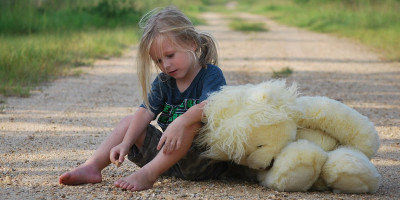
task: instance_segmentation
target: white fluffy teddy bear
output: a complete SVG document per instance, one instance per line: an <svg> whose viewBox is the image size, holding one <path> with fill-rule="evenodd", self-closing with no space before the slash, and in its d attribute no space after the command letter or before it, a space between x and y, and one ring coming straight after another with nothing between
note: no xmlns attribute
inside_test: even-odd
<svg viewBox="0 0 400 200"><path fill-rule="evenodd" d="M306 191L310 189L319 190L326 190L331 189L335 192L354 193L376 192L380 184L380 176L374 165L370 161L371 157L377 152L379 145L379 138L374 126L366 117L344 104L326 97L298 97L297 88L295 84L287 88L284 80L278 80L261 83L256 85L251 84L236 86L226 86L210 96L204 110L204 125L196 142L201 145L207 146L207 150L203 155L213 159L230 161L258 170L257 175L260 184L279 191Z"/></svg>

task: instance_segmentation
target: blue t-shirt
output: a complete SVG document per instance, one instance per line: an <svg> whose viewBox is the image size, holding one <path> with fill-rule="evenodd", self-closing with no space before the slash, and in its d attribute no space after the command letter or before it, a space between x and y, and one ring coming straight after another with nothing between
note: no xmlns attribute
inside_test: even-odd
<svg viewBox="0 0 400 200"><path fill-rule="evenodd" d="M213 92L218 91L222 86L227 85L221 69L214 65L209 64L206 68L202 68L196 76L190 85L182 94L177 87L175 79L163 73L160 73L157 78L153 81L150 92L148 96L150 107L150 109L156 116L160 114L158 121L159 125L164 131L170 123L185 112L191 107L207 99L208 95ZM146 107L143 103L140 107Z"/></svg>

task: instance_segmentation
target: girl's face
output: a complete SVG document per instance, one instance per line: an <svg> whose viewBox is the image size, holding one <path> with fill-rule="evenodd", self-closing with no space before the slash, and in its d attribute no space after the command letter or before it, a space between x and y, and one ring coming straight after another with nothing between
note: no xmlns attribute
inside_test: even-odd
<svg viewBox="0 0 400 200"><path fill-rule="evenodd" d="M194 54L192 53L196 49L194 45L190 46L183 46L183 48L177 45L169 39L162 38L154 40L150 48L150 55L153 61L155 62L162 72L174 78L178 81L183 81L188 80L192 78L196 75L199 70L199 67L192 67L194 63Z"/></svg>

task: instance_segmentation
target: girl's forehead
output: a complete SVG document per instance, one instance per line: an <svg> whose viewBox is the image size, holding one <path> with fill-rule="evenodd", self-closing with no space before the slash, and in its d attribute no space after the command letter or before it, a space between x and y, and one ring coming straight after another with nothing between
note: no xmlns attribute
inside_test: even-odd
<svg viewBox="0 0 400 200"><path fill-rule="evenodd" d="M153 41L150 48L150 51L158 51L175 46L175 44L170 38L163 36L157 36Z"/></svg>
<svg viewBox="0 0 400 200"><path fill-rule="evenodd" d="M150 52L151 57L157 57L161 56L166 52L173 51L178 49L182 47L176 43L178 42L172 40L171 38L164 36L157 36L153 41L150 47Z"/></svg>

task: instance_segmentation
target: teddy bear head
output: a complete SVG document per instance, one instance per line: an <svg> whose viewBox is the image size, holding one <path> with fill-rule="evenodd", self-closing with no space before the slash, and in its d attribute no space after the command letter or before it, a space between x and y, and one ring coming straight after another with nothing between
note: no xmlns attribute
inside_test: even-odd
<svg viewBox="0 0 400 200"><path fill-rule="evenodd" d="M254 85L250 84L237 86L225 86L218 92L211 94L208 99L203 111L205 124L201 130L196 142L209 148L202 154L212 159L223 160L232 160L237 163L257 169L264 169L269 166L272 160L286 144L294 140L297 128L291 116L295 113L293 105L295 104L297 93L297 87L294 83L291 87L286 87L285 81L279 80ZM265 157L261 160L259 158L261 154Z"/></svg>

